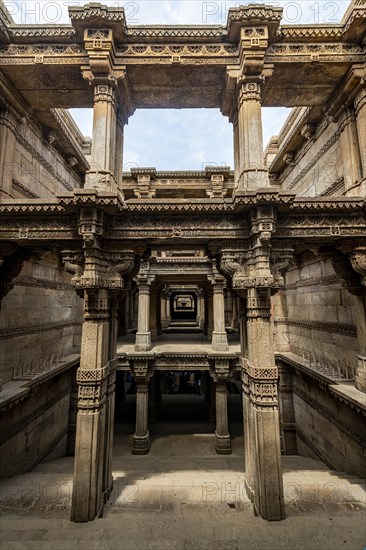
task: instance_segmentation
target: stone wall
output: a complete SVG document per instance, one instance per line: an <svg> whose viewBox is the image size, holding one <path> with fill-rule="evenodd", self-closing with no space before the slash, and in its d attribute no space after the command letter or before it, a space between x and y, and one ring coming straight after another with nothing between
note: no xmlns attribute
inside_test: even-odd
<svg viewBox="0 0 366 550"><path fill-rule="evenodd" d="M366 423L365 416L360 416L355 409L332 396L324 387L320 387L319 383L311 377L294 372L292 377L295 421L297 438L297 446L298 454L322 459L330 468L356 475L362 478L366 477Z"/></svg>
<svg viewBox="0 0 366 550"><path fill-rule="evenodd" d="M337 116L319 117L318 110L304 107L293 109L278 137L274 135L265 153L270 172L271 181L284 189L293 191L300 196L363 196L365 192L365 170L363 146L364 136L363 112L364 100L363 95L361 99L356 98L353 106L338 112Z"/></svg>
<svg viewBox="0 0 366 550"><path fill-rule="evenodd" d="M354 308L353 296L342 285L342 280L335 272L330 259L321 260L310 252L302 256L302 266L295 266L287 272L285 280L286 289L284 293L277 294L273 300L274 306L275 338L277 351L290 351L298 355L307 357L308 351L326 361L339 362L348 367L348 374L352 376L352 370L356 368L356 356L359 351L359 341L357 337L357 320Z"/></svg>
<svg viewBox="0 0 366 550"><path fill-rule="evenodd" d="M14 165L12 191L13 198L20 198L29 197L34 198L38 197L45 198L53 196L58 193L62 193L70 191L74 188L79 188L82 183L77 173L68 166L67 162L54 146L47 142L38 128L28 122L21 124L18 132L14 160Z"/></svg>
<svg viewBox="0 0 366 550"><path fill-rule="evenodd" d="M315 136L313 141L304 143L303 147L298 151L294 160L283 173L280 180L284 189L291 189L301 196L318 196L323 194L343 176L344 170L342 158L340 154L339 143L338 124L330 123L320 128Z"/></svg>
<svg viewBox="0 0 366 550"><path fill-rule="evenodd" d="M14 406L0 412L0 478L6 477L31 470L39 463L46 458L55 459L66 455L68 441L69 425L70 394L72 377L75 377L75 368L52 378L46 382L32 386L31 392L25 399Z"/></svg>
<svg viewBox="0 0 366 550"><path fill-rule="evenodd" d="M46 457L56 458L72 453L75 418L69 401L76 369L71 367L64 371L63 359L77 356L80 352L80 345L82 314L82 300L78 297L70 283L70 277L53 254L47 252L41 256L25 262L21 271L14 281L14 288L4 297L0 314L0 336L2 352L0 358L0 377L3 382L0 403L0 476L9 476L31 469Z"/></svg>
<svg viewBox="0 0 366 550"><path fill-rule="evenodd" d="M77 295L70 284L70 275L66 273L52 254L46 254L40 259L34 259L25 263L21 272L14 282L15 286L3 300L0 315L0 335L2 351L0 361L0 376L3 384L28 373L38 371L47 370L57 358L79 352L82 316L82 301Z"/></svg>

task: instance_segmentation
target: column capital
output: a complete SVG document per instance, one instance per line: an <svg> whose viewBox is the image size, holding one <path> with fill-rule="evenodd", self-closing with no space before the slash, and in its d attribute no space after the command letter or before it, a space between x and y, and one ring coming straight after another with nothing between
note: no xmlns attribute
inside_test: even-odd
<svg viewBox="0 0 366 550"><path fill-rule="evenodd" d="M153 371L149 370L149 361L147 357L143 357L134 359L132 367L132 373L135 378L137 383L142 387L141 391L145 391L143 389L145 385L147 386L153 374Z"/></svg>
<svg viewBox="0 0 366 550"><path fill-rule="evenodd" d="M259 80L249 80L244 77L240 77L238 80L238 102L239 106L245 101L256 101L261 102L261 86Z"/></svg>
<svg viewBox="0 0 366 550"><path fill-rule="evenodd" d="M266 288L266 289L249 288L247 296L247 318L270 318L271 316L270 309L271 305L270 298L270 290Z"/></svg>
<svg viewBox="0 0 366 550"><path fill-rule="evenodd" d="M353 240L351 239L347 239L342 241L338 247L338 248L343 254L347 255L353 271L357 273L360 277L361 287L366 287L366 239ZM334 268L337 270L336 262L334 262Z"/></svg>
<svg viewBox="0 0 366 550"><path fill-rule="evenodd" d="M108 102L112 103L115 108L116 106L116 89L114 85L110 82L105 79L103 79L101 83L98 78L97 80L93 81L92 84L94 87L94 102L102 101L104 102Z"/></svg>

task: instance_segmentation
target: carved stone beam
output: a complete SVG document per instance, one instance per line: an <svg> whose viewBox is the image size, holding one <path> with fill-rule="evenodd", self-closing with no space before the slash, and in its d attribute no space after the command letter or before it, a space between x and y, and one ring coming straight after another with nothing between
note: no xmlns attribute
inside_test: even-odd
<svg viewBox="0 0 366 550"><path fill-rule="evenodd" d="M276 292L280 288L284 287L284 275L289 268L294 264L294 251L293 247L291 243L281 242L275 243L274 241L272 244L271 256L270 260L271 264L271 272L273 276L273 282L272 289Z"/></svg>

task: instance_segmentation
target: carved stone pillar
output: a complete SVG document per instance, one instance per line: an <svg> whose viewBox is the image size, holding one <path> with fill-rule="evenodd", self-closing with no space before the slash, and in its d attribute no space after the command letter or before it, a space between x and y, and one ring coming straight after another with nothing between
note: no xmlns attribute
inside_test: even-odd
<svg viewBox="0 0 366 550"><path fill-rule="evenodd" d="M14 171L14 160L16 144L16 135L20 121L18 116L11 108L6 110L0 111L0 193L0 197L5 199L14 197L12 186Z"/></svg>
<svg viewBox="0 0 366 550"><path fill-rule="evenodd" d="M138 329L136 335L135 351L147 351L151 349L150 315L150 290L151 280L145 278L140 280L138 277Z"/></svg>
<svg viewBox="0 0 366 550"><path fill-rule="evenodd" d="M76 428L76 439L74 469L74 477L71 520L78 522L89 521L101 514L104 502L106 485L106 479L110 480L106 463L106 450L110 445L110 440L106 431L108 412L106 402L111 391L113 371L109 358L109 298L107 288L93 291L84 290L85 316L82 331L81 354L80 367L77 372L78 394L78 408Z"/></svg>
<svg viewBox="0 0 366 550"><path fill-rule="evenodd" d="M169 292L167 293L166 304L166 321L167 327L171 324L172 320L171 315L171 293Z"/></svg>
<svg viewBox="0 0 366 550"><path fill-rule="evenodd" d="M196 293L196 322L197 326L200 326L201 322L201 305L200 294L198 293Z"/></svg>
<svg viewBox="0 0 366 550"><path fill-rule="evenodd" d="M361 156L362 176L363 180L366 180L366 87L363 87L359 92L356 97L354 103L355 112L356 116L356 123L358 138L359 148ZM365 189L362 190L364 193Z"/></svg>
<svg viewBox="0 0 366 550"><path fill-rule="evenodd" d="M118 292L111 293L110 306L109 346L109 370L107 378L106 397L105 436L104 479L104 485L103 489L105 502L107 501L111 492L113 485L112 467L113 455L114 416L115 406L115 392L116 370L117 362L116 357L118 333L118 303L119 301Z"/></svg>
<svg viewBox="0 0 366 550"><path fill-rule="evenodd" d="M119 127L117 140L116 93L115 89L111 84L96 84L94 88L94 101L93 132L91 162L91 167L86 176L85 188L93 188L105 191L117 191L117 183L115 171L119 162L119 154L116 155L116 140L121 147L121 136Z"/></svg>
<svg viewBox="0 0 366 550"><path fill-rule="evenodd" d="M124 124L123 117L118 109L116 119L116 135L115 154L114 171L117 188L121 190L122 188L123 161L124 134Z"/></svg>
<svg viewBox="0 0 366 550"><path fill-rule="evenodd" d="M252 500L257 513L266 520L279 520L284 518L283 483L280 450L280 436L277 394L278 374L274 361L273 339L270 315L270 289L264 289L260 291L255 288L249 288L247 298L247 357L244 361L243 387L244 395L245 430L246 484L248 494Z"/></svg>
<svg viewBox="0 0 366 550"><path fill-rule="evenodd" d="M341 132L339 142L343 165L343 169L345 193L348 196L357 196L361 193L358 185L361 181L362 177L362 168L359 142L354 110L350 108L344 111L340 117L339 124Z"/></svg>
<svg viewBox="0 0 366 550"><path fill-rule="evenodd" d="M133 373L137 384L136 401L136 423L135 432L133 440L133 445L132 454L146 454L149 452L150 444L148 424L149 400L149 382L152 372L148 372L148 363L146 359L134 360Z"/></svg>
<svg viewBox="0 0 366 550"><path fill-rule="evenodd" d="M213 289L213 311L214 329L212 335L212 347L213 351L228 351L229 349L226 330L225 329L225 304L224 293L225 281L224 277L215 276L212 281Z"/></svg>
<svg viewBox="0 0 366 550"><path fill-rule="evenodd" d="M215 445L215 449L218 454L231 454L231 446L230 435L228 429L227 390L227 386L229 378L229 362L224 360L215 360L215 372L213 376L215 383L215 404L216 416Z"/></svg>
<svg viewBox="0 0 366 550"><path fill-rule="evenodd" d="M236 109L233 118L233 138L234 160L234 168L235 172L234 181L234 189L235 191L238 187L240 175L240 167L241 169L240 160L240 149L239 136L238 113Z"/></svg>
<svg viewBox="0 0 366 550"><path fill-rule="evenodd" d="M237 118L239 150L239 158L236 160L240 162L238 185L236 191L238 193L248 190L269 187L269 181L268 172L265 166L263 151L262 121L261 114L261 94L259 81L251 81L243 80L240 84L238 96L238 111Z"/></svg>
<svg viewBox="0 0 366 550"><path fill-rule="evenodd" d="M199 294L198 299L200 303L200 317L199 328L203 330L204 330L205 325L206 321L206 316L207 314L205 310L205 298L204 293L201 289L200 296Z"/></svg>

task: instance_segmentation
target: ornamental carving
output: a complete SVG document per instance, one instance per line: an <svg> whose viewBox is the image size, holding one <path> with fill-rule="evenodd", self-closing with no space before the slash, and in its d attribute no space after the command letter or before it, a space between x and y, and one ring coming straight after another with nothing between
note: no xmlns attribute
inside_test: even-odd
<svg viewBox="0 0 366 550"><path fill-rule="evenodd" d="M361 275L361 284L365 286L366 286L366 248L363 250L358 250L351 253L350 258L351 264L354 270Z"/></svg>

